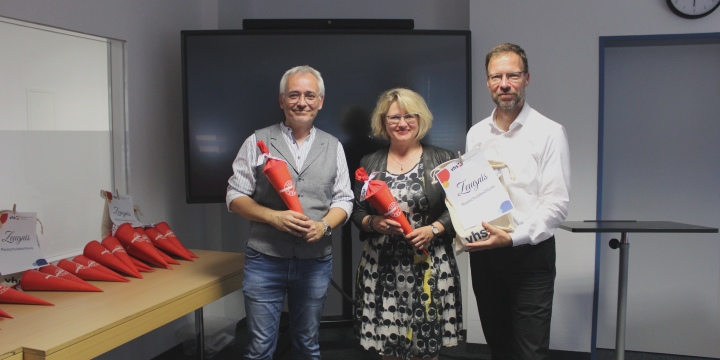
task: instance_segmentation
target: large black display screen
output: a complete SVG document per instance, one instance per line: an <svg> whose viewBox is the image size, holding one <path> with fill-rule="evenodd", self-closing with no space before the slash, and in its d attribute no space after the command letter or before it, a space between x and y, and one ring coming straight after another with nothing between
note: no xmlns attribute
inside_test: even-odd
<svg viewBox="0 0 720 360"><path fill-rule="evenodd" d="M232 163L242 142L257 129L282 121L283 115L278 99L280 78L287 69L299 65L309 65L321 72L325 82L326 95L323 107L315 121L315 126L336 136L342 142L347 154L351 174L356 169L357 159L378 145L368 138L370 114L380 92L395 87L406 87L422 94L435 118L432 128L424 141L454 151L464 151L465 135L471 123L470 31L401 30L395 31L361 30L284 31L242 30L233 31L213 30L182 31L182 52L186 202L191 203L209 203L224 202L227 182L232 173Z"/></svg>

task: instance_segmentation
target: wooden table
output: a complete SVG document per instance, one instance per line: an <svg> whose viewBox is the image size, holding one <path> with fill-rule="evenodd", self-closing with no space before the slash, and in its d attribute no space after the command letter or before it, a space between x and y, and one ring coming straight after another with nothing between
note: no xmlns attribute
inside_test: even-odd
<svg viewBox="0 0 720 360"><path fill-rule="evenodd" d="M105 292L47 292L33 291L27 293L55 304L50 306L2 304L2 309L14 317L0 322L0 360L67 359L86 359L93 358L202 307L226 295L241 289L243 274L244 254L238 253L193 250L199 257L193 262L179 260L182 265L174 265L172 270L158 269L150 273L142 273L143 279L129 278L131 282L90 282Z"/></svg>

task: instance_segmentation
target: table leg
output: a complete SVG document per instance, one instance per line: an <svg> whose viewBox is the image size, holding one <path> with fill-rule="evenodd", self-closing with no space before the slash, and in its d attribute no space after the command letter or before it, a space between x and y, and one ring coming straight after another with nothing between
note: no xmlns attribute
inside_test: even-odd
<svg viewBox="0 0 720 360"><path fill-rule="evenodd" d="M626 317L627 299L628 267L629 245L627 235L624 231L621 235L621 240L619 244L619 268L618 291L617 319L616 324L616 360L624 360L625 344Z"/></svg>
<svg viewBox="0 0 720 360"><path fill-rule="evenodd" d="M195 312L195 319L196 341L197 346L196 350L197 358L201 360L205 360L204 353L204 328L203 311L203 307L199 307Z"/></svg>

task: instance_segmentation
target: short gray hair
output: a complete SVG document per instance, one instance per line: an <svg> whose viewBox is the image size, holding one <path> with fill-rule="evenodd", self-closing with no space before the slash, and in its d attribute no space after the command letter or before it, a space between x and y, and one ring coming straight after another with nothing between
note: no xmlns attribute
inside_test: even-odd
<svg viewBox="0 0 720 360"><path fill-rule="evenodd" d="M297 66L287 70L281 79L279 89L279 94L282 95L285 93L286 88L288 79L293 75L300 74L311 74L317 79L319 94L320 97L324 97L325 91L324 82L320 72L311 67L307 65L303 65L301 66Z"/></svg>

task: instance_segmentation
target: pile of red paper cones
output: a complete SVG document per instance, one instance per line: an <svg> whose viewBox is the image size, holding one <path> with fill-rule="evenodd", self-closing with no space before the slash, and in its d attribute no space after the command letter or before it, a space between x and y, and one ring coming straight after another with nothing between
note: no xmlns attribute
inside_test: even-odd
<svg viewBox="0 0 720 360"><path fill-rule="evenodd" d="M121 259L119 253L117 255L109 249L96 240L92 240L85 245L83 252L84 256L110 269L125 275L137 278L142 278L142 277L137 269L131 262L127 262Z"/></svg>
<svg viewBox="0 0 720 360"><path fill-rule="evenodd" d="M172 269L166 260L158 251L147 236L143 232L142 236L130 223L122 223L116 230L114 236L118 239L125 249L128 254L143 261L162 268L168 269Z"/></svg>
<svg viewBox="0 0 720 360"><path fill-rule="evenodd" d="M139 272L151 272L155 270L152 267L135 258L130 256L117 238L113 236L109 236L104 239L101 242L102 245L109 250L118 258L129 267L133 270L133 268Z"/></svg>
<svg viewBox="0 0 720 360"><path fill-rule="evenodd" d="M82 284L87 287L93 289L92 291L103 291L88 282L87 282L79 277L53 264L50 264L39 269L40 272L58 277L64 279Z"/></svg>
<svg viewBox="0 0 720 360"><path fill-rule="evenodd" d="M154 224L154 228L170 242L173 243L178 250L185 252L186 255L192 258L198 258L198 256L184 246L179 239L174 233L166 222L161 222Z"/></svg>
<svg viewBox="0 0 720 360"><path fill-rule="evenodd" d="M63 269L83 280L90 281L124 282L128 282L129 280L114 272L108 273L98 269L98 266L89 267L75 261L76 259L71 260L67 259L62 259L57 264L58 267Z"/></svg>

